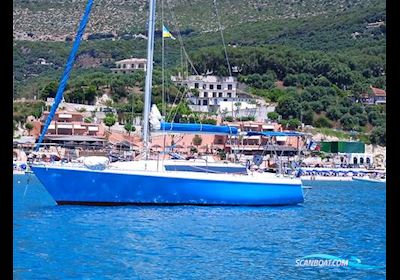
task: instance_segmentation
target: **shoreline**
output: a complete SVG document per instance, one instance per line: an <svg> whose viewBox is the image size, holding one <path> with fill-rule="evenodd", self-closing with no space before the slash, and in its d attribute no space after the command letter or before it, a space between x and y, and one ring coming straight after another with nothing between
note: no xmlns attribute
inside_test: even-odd
<svg viewBox="0 0 400 280"><path fill-rule="evenodd" d="M301 176L300 179L306 181L353 181L352 177L347 177L329 176ZM313 178L315 179L312 179Z"/></svg>

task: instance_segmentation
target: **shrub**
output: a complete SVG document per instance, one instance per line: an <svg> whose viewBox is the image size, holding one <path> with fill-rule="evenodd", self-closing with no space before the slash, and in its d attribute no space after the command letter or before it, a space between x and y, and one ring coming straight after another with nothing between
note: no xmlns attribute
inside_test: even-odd
<svg viewBox="0 0 400 280"><path fill-rule="evenodd" d="M316 127L320 128L324 127L331 128L332 126L332 122L327 118L323 116L321 116L319 117L315 120L313 125Z"/></svg>

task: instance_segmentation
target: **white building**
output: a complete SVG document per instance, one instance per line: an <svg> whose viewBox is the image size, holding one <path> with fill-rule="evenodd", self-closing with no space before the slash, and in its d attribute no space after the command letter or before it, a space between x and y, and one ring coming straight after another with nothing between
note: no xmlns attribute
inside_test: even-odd
<svg viewBox="0 0 400 280"><path fill-rule="evenodd" d="M111 68L112 72L115 73L119 73L128 74L136 70L141 70L146 71L146 69L147 59L143 58L131 58L122 60L114 62L116 63L116 68Z"/></svg>
<svg viewBox="0 0 400 280"><path fill-rule="evenodd" d="M178 85L182 85L187 86L190 90L198 89L198 95L192 92L189 99L193 104L198 105L204 106L213 105L219 105L219 102L224 101L230 101L237 98L237 81L235 77L224 77L195 75L189 76L184 80L178 76L172 76L170 79Z"/></svg>
<svg viewBox="0 0 400 280"><path fill-rule="evenodd" d="M373 156L372 154L362 153L347 153L346 156L348 160L348 163L354 165L361 165L368 166L373 164L374 163Z"/></svg>

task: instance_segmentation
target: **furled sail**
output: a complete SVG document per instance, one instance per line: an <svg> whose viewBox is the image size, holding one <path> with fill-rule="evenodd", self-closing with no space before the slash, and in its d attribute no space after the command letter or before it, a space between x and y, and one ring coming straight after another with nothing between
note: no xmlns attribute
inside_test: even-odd
<svg viewBox="0 0 400 280"><path fill-rule="evenodd" d="M249 131L245 134L248 136L264 136L268 137L281 136L302 136L307 134L299 132L293 131L287 131L283 132L275 131L269 131L261 132Z"/></svg>
<svg viewBox="0 0 400 280"><path fill-rule="evenodd" d="M160 130L166 133L183 133L204 134L227 135L237 135L239 131L236 127L228 126L226 125L222 126L206 124L181 123L175 123L161 122L160 126Z"/></svg>
<svg viewBox="0 0 400 280"><path fill-rule="evenodd" d="M228 135L237 135L240 131L235 127L224 125L222 126L206 124L182 123L171 123L162 121L162 117L156 105L153 103L151 110L149 118L150 126L153 131L159 131L170 134L174 133L197 134L205 134Z"/></svg>

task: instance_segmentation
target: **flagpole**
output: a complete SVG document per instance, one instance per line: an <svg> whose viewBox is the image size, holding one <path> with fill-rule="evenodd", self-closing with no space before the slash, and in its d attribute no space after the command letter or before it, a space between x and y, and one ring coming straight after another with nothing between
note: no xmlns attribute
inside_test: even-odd
<svg viewBox="0 0 400 280"><path fill-rule="evenodd" d="M162 111L165 119L166 113L166 109L165 90L165 84L164 86L165 75L164 71L165 65L164 57L165 53L164 49L165 45L164 40L164 23L163 0L161 0L161 20L162 30L161 35L162 41L162 107L163 105ZM164 161L165 155L166 137L166 135L164 132L163 141L163 149L164 153L162 159L162 161Z"/></svg>

